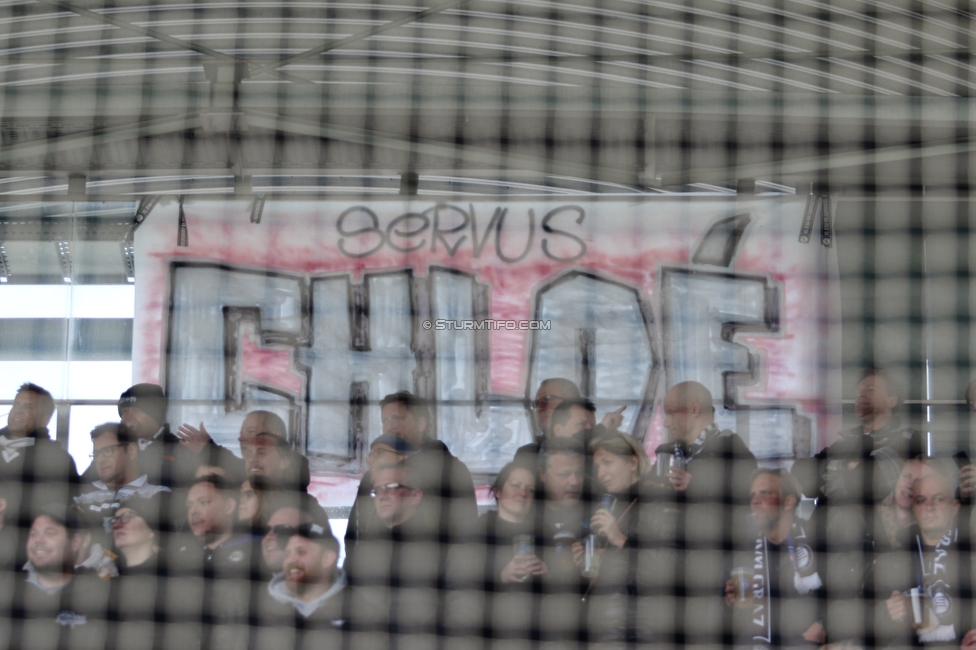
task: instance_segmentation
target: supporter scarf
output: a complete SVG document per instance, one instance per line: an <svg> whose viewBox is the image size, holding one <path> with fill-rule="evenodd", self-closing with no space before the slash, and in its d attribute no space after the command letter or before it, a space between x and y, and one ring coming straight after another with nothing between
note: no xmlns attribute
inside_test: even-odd
<svg viewBox="0 0 976 650"><path fill-rule="evenodd" d="M20 454L19 450L23 448L30 447L34 445L36 441L34 437L28 436L17 439L8 439L5 435L0 435L0 447L2 447L2 454L4 461L8 463L17 458Z"/></svg>
<svg viewBox="0 0 976 650"><path fill-rule="evenodd" d="M753 645L758 648L764 644L773 644L772 599L800 595L806 595L822 586L822 581L817 570L816 558L805 530L798 522L794 522L786 543L793 572L793 594L780 594L780 584L771 584L769 546L765 535L761 535L756 539L753 554L753 583L754 605L752 621L754 631L753 636Z"/></svg>
<svg viewBox="0 0 976 650"><path fill-rule="evenodd" d="M918 630L919 642L926 643L953 641L957 638L954 621L956 617L952 595L955 591L951 583L953 577L947 568L951 554L955 554L957 550L955 546L958 541L958 529L954 528L942 537L933 550L926 550L920 534L915 535L915 547L916 555L914 561L918 586L927 595L932 623L928 628Z"/></svg>
<svg viewBox="0 0 976 650"><path fill-rule="evenodd" d="M688 445L687 455L689 460L693 458L702 451L707 441L717 436L721 433L715 424L711 423L704 429L692 443Z"/></svg>

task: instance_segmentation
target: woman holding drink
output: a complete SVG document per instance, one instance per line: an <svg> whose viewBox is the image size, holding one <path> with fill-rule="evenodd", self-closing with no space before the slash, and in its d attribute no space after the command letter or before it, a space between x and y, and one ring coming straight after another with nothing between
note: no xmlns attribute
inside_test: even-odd
<svg viewBox="0 0 976 650"><path fill-rule="evenodd" d="M590 448L593 455L593 464L599 481L606 491L605 497L591 519L591 530L616 548L623 548L631 532L629 526L637 518L628 516L641 499L640 479L647 473L650 463L646 453L638 441L629 435L613 432L592 442Z"/></svg>
<svg viewBox="0 0 976 650"><path fill-rule="evenodd" d="M497 510L485 513L480 519L487 543L495 549L495 568L501 567L498 577L504 585L545 577L548 571L541 559L536 555L532 513L533 513L536 478L529 466L511 462L501 470L491 490L497 500Z"/></svg>
<svg viewBox="0 0 976 650"><path fill-rule="evenodd" d="M480 516L478 529L472 537L453 546L449 554L448 573L453 590L447 605L447 617L453 636L472 640L481 639L486 630L491 630L496 640L528 639L534 618L538 627L538 608L534 598L538 582L547 579L549 571L537 552L534 515L536 480L535 468L525 461L515 460L501 469L491 489L497 503L497 509Z"/></svg>
<svg viewBox="0 0 976 650"><path fill-rule="evenodd" d="M587 597L590 601L589 621L590 631L601 641L630 641L644 643L669 639L674 620L659 605L661 596L672 591L679 581L675 572L678 565L675 538L677 512L672 497L663 495L649 479L650 462L641 444L631 436L615 431L594 439L590 446L596 475L606 492L590 520L590 529L598 542L598 556L588 564L593 565Z"/></svg>

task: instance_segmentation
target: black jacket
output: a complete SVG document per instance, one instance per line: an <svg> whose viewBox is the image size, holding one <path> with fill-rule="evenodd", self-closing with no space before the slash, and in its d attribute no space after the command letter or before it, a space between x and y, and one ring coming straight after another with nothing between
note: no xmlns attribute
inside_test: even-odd
<svg viewBox="0 0 976 650"><path fill-rule="evenodd" d="M683 495L679 493L679 499L691 503L725 503L731 505L748 505L751 476L758 466L755 457L740 436L728 430L719 430L713 424L699 436L700 444L693 442L688 453L687 471L692 475L692 479ZM656 448L656 453L673 453L675 443L665 443Z"/></svg>
<svg viewBox="0 0 976 650"><path fill-rule="evenodd" d="M53 503L63 504L70 503L72 498L77 495L81 484L74 461L61 444L51 439L47 428L39 428L27 435L35 440L34 445L13 450L6 456L0 454L0 479L14 489L10 498L19 499L19 509L8 507L6 517L13 522L17 515L28 527L35 509ZM10 438L9 430L4 426L0 434Z"/></svg>
<svg viewBox="0 0 976 650"><path fill-rule="evenodd" d="M424 491L422 507L425 518L433 522L446 534L453 537L465 535L475 530L477 519L477 504L473 480L467 466L451 453L444 443L436 440L427 440L411 458L411 463L416 463L421 475L418 487ZM371 472L367 471L361 480L354 503L350 512L345 538L347 554L353 553L357 542L373 533L382 533L383 525L376 517L370 493L373 487Z"/></svg>
<svg viewBox="0 0 976 650"><path fill-rule="evenodd" d="M881 501L894 487L894 480L885 478L876 465L885 455L904 461L921 453L921 435L917 431L904 427L898 418L892 418L888 425L866 435L860 426L843 431L839 439L808 459L798 459L791 470L806 496L813 497L828 497L836 504L848 501L852 503L875 503Z"/></svg>

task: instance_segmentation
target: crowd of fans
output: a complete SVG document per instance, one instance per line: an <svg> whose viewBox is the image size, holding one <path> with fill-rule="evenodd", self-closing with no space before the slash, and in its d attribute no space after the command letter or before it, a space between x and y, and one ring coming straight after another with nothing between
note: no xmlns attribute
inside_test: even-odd
<svg viewBox="0 0 976 650"><path fill-rule="evenodd" d="M282 418L268 411L249 412L240 430L240 456L214 442L203 424L169 429L166 398L160 386L138 383L120 396L118 421L92 430L92 463L83 475L46 428L55 410L51 394L33 383L20 386L0 442L0 648L234 649L257 648L518 648L726 646L976 647L972 606L969 508L976 470L963 455L934 459L894 414L898 396L884 371L870 370L857 385L857 426L812 458L797 460L790 470L760 466L740 436L715 426L712 394L695 381L674 385L663 399L667 440L657 448L653 466L640 442L620 431L623 409L610 412L597 425L594 406L569 379L544 380L531 406L538 437L501 469L490 488L498 507L479 515L471 472L430 432L431 414L424 400L403 391L382 400L382 433L373 439L345 533L345 562L324 510L310 494L308 461L292 447Z"/></svg>

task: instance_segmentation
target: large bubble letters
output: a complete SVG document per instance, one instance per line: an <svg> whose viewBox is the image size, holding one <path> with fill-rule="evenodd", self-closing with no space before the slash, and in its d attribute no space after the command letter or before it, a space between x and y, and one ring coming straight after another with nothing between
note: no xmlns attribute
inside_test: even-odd
<svg viewBox="0 0 976 650"><path fill-rule="evenodd" d="M526 398L531 399L537 386L547 377L564 377L574 380L581 388L582 393L603 408L612 409L626 405L622 429L643 437L652 416L659 368L656 351L654 323L652 313L637 291L631 287L590 273L570 272L537 290L535 318L552 323L549 330L533 332L531 359Z"/></svg>
<svg viewBox="0 0 976 650"><path fill-rule="evenodd" d="M294 442L319 470L359 472L367 444L381 431L379 400L386 394L406 388L435 401L432 419L436 434L476 472L493 472L532 436L533 419L525 404L543 379L554 376L571 378L602 412L626 405L622 429L642 438L649 429L661 372L670 386L685 379L705 383L719 402L719 423L739 431L759 456L779 457L808 454L811 423L790 404L746 402L740 394L742 387L762 384L764 359L735 337L743 332L776 335L780 329L781 288L764 275L735 272L733 263L749 222L748 214L716 221L689 258L690 265L660 267L661 340L647 299L634 287L594 273L570 270L536 287L532 317L550 326L529 333L524 396L491 394L492 358L507 351L491 349L492 332L487 329L432 329L421 325L427 321L482 321L492 317L491 288L472 273L431 265L420 278L409 269L363 273L358 282L348 273L319 276L238 268L211 263L173 262L164 382L171 401L169 419L172 424L205 422L217 442L236 449L238 428L246 412L260 407L277 412L289 421ZM444 239L456 229L433 212L434 237ZM543 232L554 235L549 214L543 220Z"/></svg>
<svg viewBox="0 0 976 650"><path fill-rule="evenodd" d="M690 380L704 384L718 401L716 419L720 426L731 428L741 435L758 457L787 457L809 455L811 424L809 419L798 414L794 406L772 403L749 403L741 398L739 391L742 387L759 385L762 381L763 360L760 355L735 339L738 333L774 334L780 333L780 290L768 277L728 270L733 265L738 246L749 223L749 216L743 214L717 221L704 236L691 259L695 266L660 268L662 325L667 386Z"/></svg>
<svg viewBox="0 0 976 650"><path fill-rule="evenodd" d="M292 433L299 437L304 428L295 427L303 420L305 371L291 362L291 349L307 340L307 296L302 275L231 268L223 265L174 262L171 266L171 296L169 312L164 383L170 400L168 419L172 424L206 422L213 436L221 443L236 448L238 430L247 410L260 408L273 411L292 423ZM248 364L256 371L247 373Z"/></svg>

